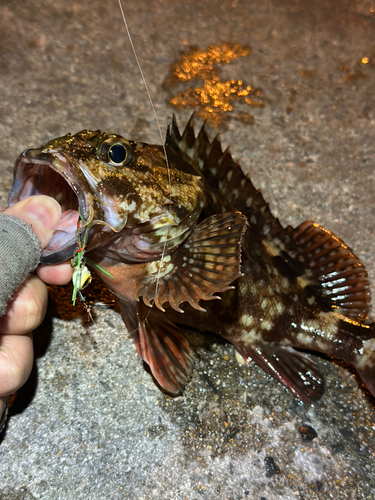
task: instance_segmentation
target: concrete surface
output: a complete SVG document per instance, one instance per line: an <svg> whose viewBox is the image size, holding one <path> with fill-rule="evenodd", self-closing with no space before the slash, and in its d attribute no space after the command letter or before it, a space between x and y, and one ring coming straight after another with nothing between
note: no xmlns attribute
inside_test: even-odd
<svg viewBox="0 0 375 500"><path fill-rule="evenodd" d="M195 372L182 397L170 399L159 392L144 369L115 309L101 305L94 306L95 324L90 323L84 309L71 310L68 290L54 290L50 313L36 335L36 369L15 406L0 447L0 498L9 500L32 499L232 499L375 499L375 401L358 384L358 380L349 368L322 358L317 361L326 378L326 392L320 402L308 408L255 366L238 367L231 347L218 339L191 334L196 360ZM219 1L131 0L123 4L163 130L175 108L168 102L179 92L199 87L199 81L170 85L170 68L191 45L206 50L209 45L229 42L251 47L251 54L219 67L220 79L240 79L261 91L257 98L264 106L252 106L239 99L221 126L223 142L231 147L284 224L311 218L337 233L358 253L375 284L374 192L375 124L375 5L372 1L314 0ZM123 26L117 2L29 0L18 2L2 0L0 7L0 130L1 204L5 206L15 158L25 148L37 146L51 138L86 128L103 129L148 142L159 142L158 133ZM97 285L87 291L88 299L112 305L112 298ZM192 110L178 110L178 120L183 124Z"/></svg>

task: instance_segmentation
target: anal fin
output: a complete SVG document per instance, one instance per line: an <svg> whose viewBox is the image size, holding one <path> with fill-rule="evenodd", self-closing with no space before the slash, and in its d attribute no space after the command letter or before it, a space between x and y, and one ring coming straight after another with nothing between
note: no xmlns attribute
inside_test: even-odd
<svg viewBox="0 0 375 500"><path fill-rule="evenodd" d="M311 403L319 399L323 393L323 380L317 369L311 360L304 354L290 347L271 345L267 344L239 351L245 362L252 360L255 362L268 373L284 385L297 397L306 403Z"/></svg>

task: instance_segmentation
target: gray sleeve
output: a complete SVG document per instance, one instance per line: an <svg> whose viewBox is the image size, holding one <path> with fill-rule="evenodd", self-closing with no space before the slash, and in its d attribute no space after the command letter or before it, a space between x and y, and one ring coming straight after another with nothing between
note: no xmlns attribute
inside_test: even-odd
<svg viewBox="0 0 375 500"><path fill-rule="evenodd" d="M20 219L9 215L0 214L0 317L5 313L7 304L17 290L26 279L35 269L39 262L41 254L40 242L32 230L33 229Z"/></svg>

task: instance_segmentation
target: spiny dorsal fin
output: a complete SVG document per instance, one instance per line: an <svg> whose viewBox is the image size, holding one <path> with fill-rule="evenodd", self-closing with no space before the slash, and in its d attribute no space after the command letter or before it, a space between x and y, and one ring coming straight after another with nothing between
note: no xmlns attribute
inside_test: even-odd
<svg viewBox="0 0 375 500"><path fill-rule="evenodd" d="M367 317L370 301L370 289L365 268L344 242L320 226L309 221L303 223L295 229L291 227L283 229L279 222L271 213L267 204L264 200L260 190L256 190L248 176L244 174L238 162L234 162L229 149L222 151L218 135L210 142L204 125L196 138L194 132L194 114L190 119L181 136L174 116L172 126L167 135L166 145L201 172L206 179L209 185L219 190L234 209L238 210L248 218L250 235L260 235L262 241L270 243L280 257L285 253L285 260L288 264L288 256L292 271L296 262L305 274L298 277L306 280L314 294L327 306L338 309L343 315L360 320ZM252 245L256 244L257 239L252 237Z"/></svg>
<svg viewBox="0 0 375 500"><path fill-rule="evenodd" d="M271 239L273 234L278 232L282 229L278 221L271 213L262 195L260 190L255 189L249 177L243 173L239 163L233 160L229 146L223 153L219 134L210 142L204 123L197 137L194 131L194 115L193 113L181 136L174 114L171 126L167 129L166 148L171 150L185 161L193 165L195 169L201 173L209 185L219 190L234 209L239 211L246 216L252 229L264 234L264 239Z"/></svg>
<svg viewBox="0 0 375 500"><path fill-rule="evenodd" d="M370 293L370 287L366 270L354 253L342 240L326 229L310 221L305 221L295 229L289 226L282 231L279 237L283 242L287 253L300 264L305 271L305 276L301 276L318 297L322 297L325 304L330 304L332 308L338 308L340 313L350 318L365 319L368 313L371 298Z"/></svg>

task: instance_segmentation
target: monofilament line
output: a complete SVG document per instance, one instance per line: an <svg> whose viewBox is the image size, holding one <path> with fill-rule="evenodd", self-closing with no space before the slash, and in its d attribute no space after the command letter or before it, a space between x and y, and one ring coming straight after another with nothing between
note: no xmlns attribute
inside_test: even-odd
<svg viewBox="0 0 375 500"><path fill-rule="evenodd" d="M171 181L169 163L166 149L160 125L154 104L138 57L134 46L126 18L123 9L122 5L121 0L118 0L118 4L120 9L123 21L134 57L138 67L141 77L144 86L148 97L158 129L161 143L165 157L168 179L168 185L169 197L171 201ZM165 253L167 243L169 235L169 225L167 228L167 233L161 256L156 285L155 294L155 298L157 294L162 265ZM170 212L170 205L168 205L168 209Z"/></svg>

